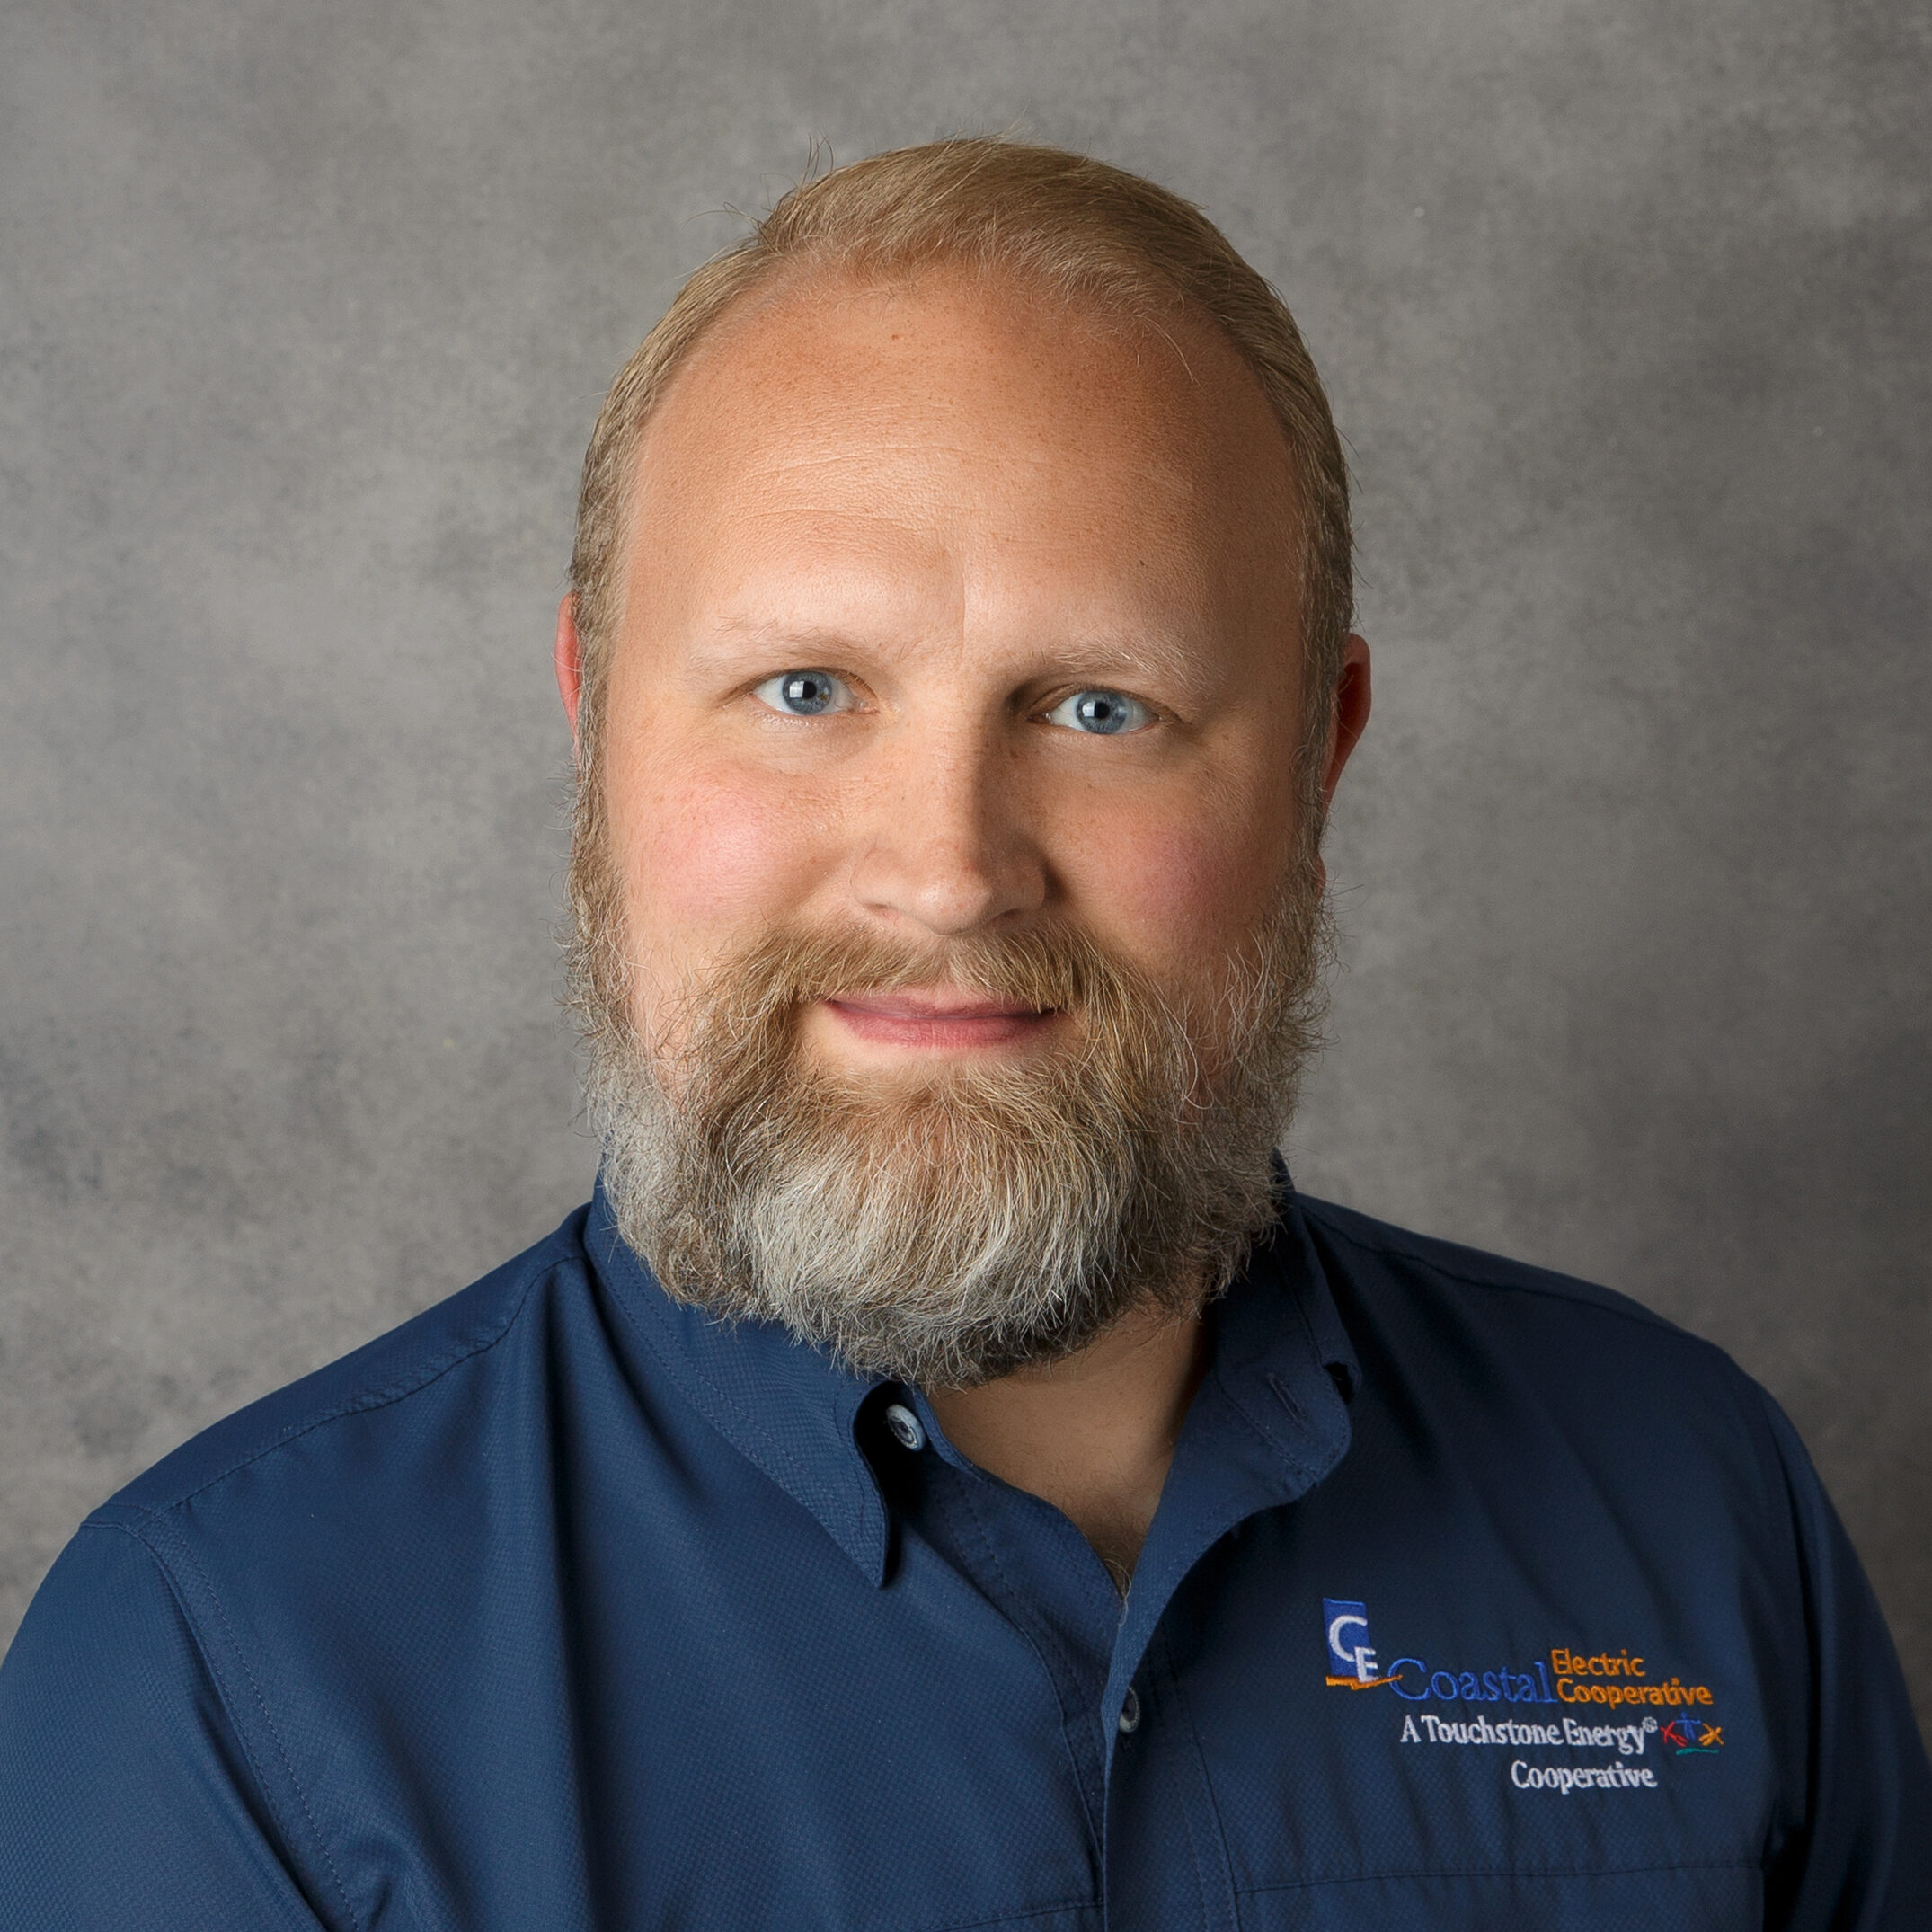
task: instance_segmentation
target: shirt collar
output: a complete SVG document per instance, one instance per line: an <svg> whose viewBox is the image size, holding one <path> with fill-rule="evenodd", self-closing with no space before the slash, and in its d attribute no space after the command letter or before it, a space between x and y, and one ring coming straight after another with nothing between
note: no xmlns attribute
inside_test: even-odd
<svg viewBox="0 0 1932 1932"><path fill-rule="evenodd" d="M1242 1275L1210 1313L1210 1367L1187 1421L1168 1490L1188 1526L1182 1540L1194 1549L1256 1510L1295 1500L1330 1471L1348 1449L1346 1405L1360 1380L1360 1368L1284 1172L1278 1215ZM876 1586L885 1581L890 1539L888 1511L859 1436L860 1412L883 1378L855 1376L775 1324L749 1320L729 1324L666 1294L642 1259L622 1239L600 1178L584 1231L591 1264L654 1365L733 1447L809 1511ZM1192 1563L1176 1546L1173 1560Z"/></svg>
<svg viewBox="0 0 1932 1932"><path fill-rule="evenodd" d="M884 1580L889 1520L875 1479L855 1436L859 1410L881 1378L855 1377L775 1324L750 1320L729 1323L666 1294L645 1263L623 1241L600 1175L585 1228L586 1245L592 1263L657 1367L731 1444L807 1510L876 1585Z"/></svg>

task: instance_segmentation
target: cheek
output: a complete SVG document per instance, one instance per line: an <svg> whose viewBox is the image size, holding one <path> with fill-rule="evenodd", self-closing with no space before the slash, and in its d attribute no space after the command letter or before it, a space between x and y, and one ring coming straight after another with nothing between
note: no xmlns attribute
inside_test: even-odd
<svg viewBox="0 0 1932 1932"><path fill-rule="evenodd" d="M1293 825L1275 822L1277 813L1229 807L1226 802L1196 797L1183 810L1149 813L1094 828L1069 856L1067 880L1081 917L1103 941L1157 969L1190 978L1209 971L1247 938L1286 871Z"/></svg>
<svg viewBox="0 0 1932 1932"><path fill-rule="evenodd" d="M632 926L642 952L662 970L700 965L724 952L747 928L762 928L792 916L809 895L824 865L808 818L790 798L755 775L713 768L701 772L675 767L611 774L610 815L616 856L625 880Z"/></svg>
<svg viewBox="0 0 1932 1932"><path fill-rule="evenodd" d="M1163 953L1185 953L1197 948L1216 949L1252 923L1254 873L1238 862L1222 841L1162 826L1147 831L1116 853L1117 865L1108 868L1105 882L1095 881L1114 905L1116 921L1139 935L1142 947Z"/></svg>

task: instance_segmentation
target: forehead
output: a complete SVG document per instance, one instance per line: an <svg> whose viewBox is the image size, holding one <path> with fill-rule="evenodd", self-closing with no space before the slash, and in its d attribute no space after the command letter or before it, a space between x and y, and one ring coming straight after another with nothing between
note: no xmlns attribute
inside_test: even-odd
<svg viewBox="0 0 1932 1932"><path fill-rule="evenodd" d="M1207 621L1246 624L1256 607L1294 607L1297 494L1287 442L1256 377L1218 328L1181 313L1157 322L1078 306L1003 277L968 270L933 270L884 282L807 273L747 297L715 325L676 377L639 442L632 497L631 588L716 597L734 580L756 603L779 577L871 562L922 580L931 564L973 586L1193 603Z"/></svg>

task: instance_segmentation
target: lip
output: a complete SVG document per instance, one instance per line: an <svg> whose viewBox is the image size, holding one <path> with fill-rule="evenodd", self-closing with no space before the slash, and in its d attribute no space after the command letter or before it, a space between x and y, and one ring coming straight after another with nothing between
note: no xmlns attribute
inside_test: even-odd
<svg viewBox="0 0 1932 1932"><path fill-rule="evenodd" d="M1058 1016L1057 1009L1040 1010L1024 1003L997 999L948 988L910 988L888 992L843 994L824 998L821 1004L843 1026L862 1040L883 1046L954 1051L1010 1044L1034 1037Z"/></svg>

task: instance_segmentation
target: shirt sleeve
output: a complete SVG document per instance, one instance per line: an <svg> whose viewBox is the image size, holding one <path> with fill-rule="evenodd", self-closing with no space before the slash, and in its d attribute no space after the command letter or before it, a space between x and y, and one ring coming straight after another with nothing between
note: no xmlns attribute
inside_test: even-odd
<svg viewBox="0 0 1932 1932"><path fill-rule="evenodd" d="M1812 1663L1808 1803L1805 1825L1771 1876L1767 1923L1783 1932L1922 1932L1932 1924L1932 1777L1896 1653L1869 1582L1795 1431L1774 1402L1765 1398L1784 1470L1805 1582L1804 1610Z"/></svg>
<svg viewBox="0 0 1932 1932"><path fill-rule="evenodd" d="M0 1925L63 1932L316 1932L326 1922L312 1909L280 1848L281 1833L162 1564L141 1539L123 1528L93 1523L83 1528L40 1586L0 1671Z"/></svg>

